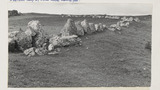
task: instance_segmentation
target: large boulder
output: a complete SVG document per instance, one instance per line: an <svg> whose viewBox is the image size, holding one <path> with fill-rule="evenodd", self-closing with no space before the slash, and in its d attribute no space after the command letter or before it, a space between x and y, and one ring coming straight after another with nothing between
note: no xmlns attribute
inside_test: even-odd
<svg viewBox="0 0 160 90"><path fill-rule="evenodd" d="M35 47L39 48L43 46L43 44L48 42L48 37L42 28L42 24L41 26L40 21L36 20L33 20L28 23L28 27L25 32L26 35L31 36L32 36L32 46Z"/></svg>
<svg viewBox="0 0 160 90"><path fill-rule="evenodd" d="M79 36L83 36L84 34L84 30L82 26L80 21L76 21L78 22L75 22L75 25L77 29L77 35Z"/></svg>
<svg viewBox="0 0 160 90"><path fill-rule="evenodd" d="M61 36L65 36L76 35L77 33L77 27L76 29L75 23L72 19L68 19L67 22L62 29L60 33L63 35Z"/></svg>
<svg viewBox="0 0 160 90"><path fill-rule="evenodd" d="M36 31L34 32L41 31L42 33L42 24L41 26L40 21L36 20L33 20L29 22L27 27L30 29Z"/></svg>
<svg viewBox="0 0 160 90"><path fill-rule="evenodd" d="M89 23L89 27L92 33L96 31L96 29L94 23Z"/></svg>
<svg viewBox="0 0 160 90"><path fill-rule="evenodd" d="M48 37L41 32L36 32L38 33L34 36L32 36L33 42L32 43L34 47L38 47L38 48L43 46L44 43L48 43L49 40Z"/></svg>
<svg viewBox="0 0 160 90"><path fill-rule="evenodd" d="M134 20L136 22L140 22L140 19L137 17L135 17Z"/></svg>
<svg viewBox="0 0 160 90"><path fill-rule="evenodd" d="M61 46L61 37L62 36L54 35L49 39L49 43L53 45L54 47L57 46Z"/></svg>
<svg viewBox="0 0 160 90"><path fill-rule="evenodd" d="M31 36L35 36L36 34L36 33L33 29L27 28L25 32L26 35Z"/></svg>
<svg viewBox="0 0 160 90"><path fill-rule="evenodd" d="M77 37L79 36L73 35L71 36L67 36L61 37L61 44L62 46L66 46L79 45L81 43L81 39L79 38Z"/></svg>
<svg viewBox="0 0 160 90"><path fill-rule="evenodd" d="M19 32L18 32L15 39L17 43L18 47L19 50L23 51L31 47L32 47L32 37L25 34L25 32L21 31Z"/></svg>
<svg viewBox="0 0 160 90"><path fill-rule="evenodd" d="M68 36L52 36L54 37L50 38L50 41L49 39L50 44L54 45L50 47L56 47L54 48L59 47L70 46L74 45L79 44L81 43L81 39L77 37L79 36L76 35L72 35Z"/></svg>
<svg viewBox="0 0 160 90"><path fill-rule="evenodd" d="M89 25L86 19L84 19L81 23L82 27L84 28L84 32L88 34L91 34L92 32L90 28L89 29Z"/></svg>
<svg viewBox="0 0 160 90"><path fill-rule="evenodd" d="M14 39L12 38L8 38L8 46L9 52L14 52L16 49L16 43Z"/></svg>

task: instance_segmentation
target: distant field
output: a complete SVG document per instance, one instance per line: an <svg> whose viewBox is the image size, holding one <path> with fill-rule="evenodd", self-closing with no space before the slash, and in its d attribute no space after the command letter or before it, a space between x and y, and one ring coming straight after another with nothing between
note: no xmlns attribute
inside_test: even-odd
<svg viewBox="0 0 160 90"><path fill-rule="evenodd" d="M67 87L99 87L97 86L104 87L130 87L134 86L149 87L151 79L151 53L149 50L145 49L145 45L147 41L151 41L151 21L152 21L150 16L140 16L141 22L139 23L131 23L129 27L121 29L122 34L118 34L118 33L106 30L106 31L90 35L86 35L83 37L81 37L82 41L82 46L78 46L66 47L61 49L61 53L58 55L51 55L28 57L21 53L9 53L9 61L8 84L9 87ZM67 18L62 18L61 16L45 15L38 15L26 14L22 16L9 17L9 31L19 30L21 28L25 30L29 21L34 20L39 20L43 26L43 28L47 33L52 34L56 34L60 32L66 22ZM95 23L102 23L108 25L112 24L117 22L119 20L106 19L102 18L102 19L84 18L71 18L76 21L83 21L81 20L86 19L90 22Z"/></svg>

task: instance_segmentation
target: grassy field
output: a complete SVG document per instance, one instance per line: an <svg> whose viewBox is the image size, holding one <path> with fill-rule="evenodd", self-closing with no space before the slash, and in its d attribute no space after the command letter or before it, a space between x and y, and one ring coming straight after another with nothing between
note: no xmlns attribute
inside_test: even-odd
<svg viewBox="0 0 160 90"><path fill-rule="evenodd" d="M97 33L90 35L86 35L83 37L81 37L82 41L82 46L78 46L66 47L62 48L60 54L56 55L51 55L28 57L21 53L9 53L8 83L8 87L135 87L133 86L149 87L151 82L151 51L144 48L147 41L151 41L151 16L140 16L141 22L137 23L131 23L128 28L122 28L121 34L107 30L103 32ZM27 23L31 20L39 20L43 26L43 28L47 33L52 34L56 34L60 32L68 18L61 18L60 16L46 15L26 14L22 16L9 17L9 31L19 30L19 28L26 29ZM102 23L108 25L112 24L117 22L119 20L103 19L98 19L86 18L89 22L98 23ZM76 21L81 21L85 18L71 18Z"/></svg>

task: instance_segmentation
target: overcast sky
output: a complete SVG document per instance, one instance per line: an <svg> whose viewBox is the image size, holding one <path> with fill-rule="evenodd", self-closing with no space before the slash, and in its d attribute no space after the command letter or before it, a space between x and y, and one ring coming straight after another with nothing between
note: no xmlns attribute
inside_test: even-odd
<svg viewBox="0 0 160 90"><path fill-rule="evenodd" d="M57 3L59 4L53 3L34 3L16 2L12 3L14 2L10 3L8 3L8 10L12 10L15 9L19 11L19 12L26 13L32 12L39 13L59 14L102 14L119 15L145 15L152 14L152 4L120 4L113 4L109 3L101 4L67 4Z"/></svg>

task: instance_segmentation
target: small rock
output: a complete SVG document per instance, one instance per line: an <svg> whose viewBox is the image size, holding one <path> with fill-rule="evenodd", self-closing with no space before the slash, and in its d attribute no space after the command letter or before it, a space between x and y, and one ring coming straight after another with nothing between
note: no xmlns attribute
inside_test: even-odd
<svg viewBox="0 0 160 90"><path fill-rule="evenodd" d="M33 46L32 48L26 49L24 52L24 54L30 57L30 56L34 56L35 54L35 50L34 52L35 48Z"/></svg>

